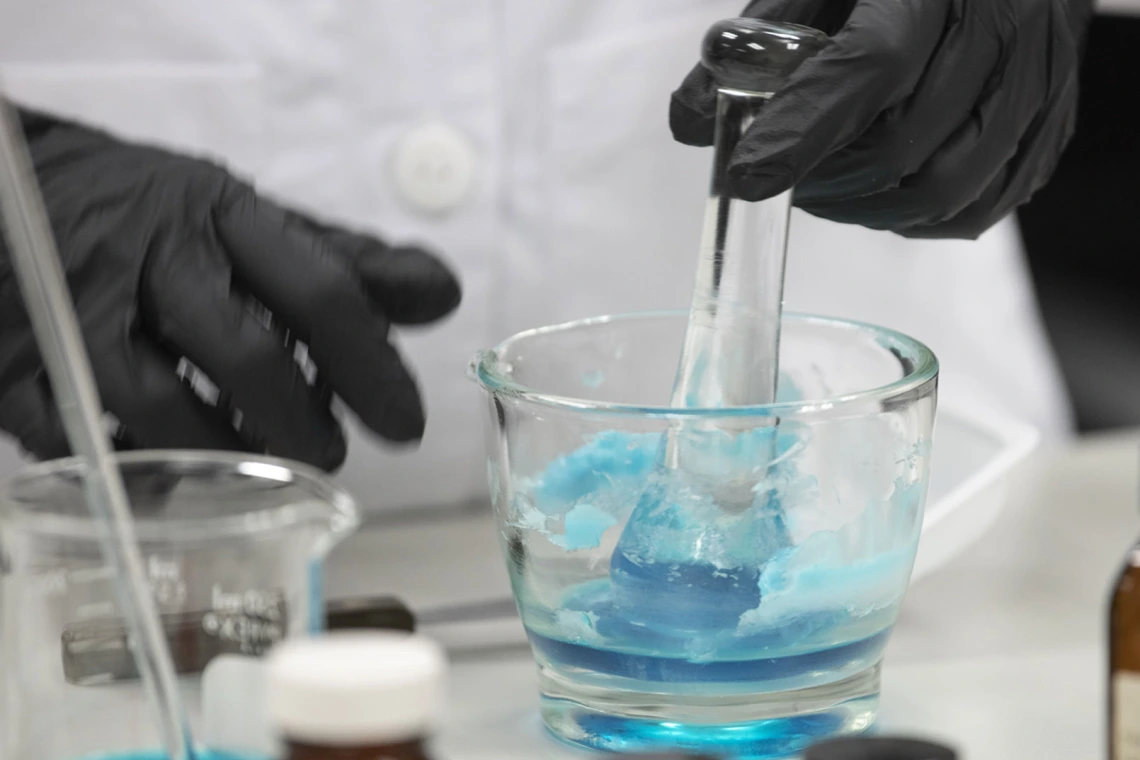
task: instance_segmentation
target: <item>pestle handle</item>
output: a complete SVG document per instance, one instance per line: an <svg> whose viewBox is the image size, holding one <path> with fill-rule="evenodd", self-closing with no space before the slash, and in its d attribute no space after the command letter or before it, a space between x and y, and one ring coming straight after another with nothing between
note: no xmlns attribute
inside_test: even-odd
<svg viewBox="0 0 1140 760"><path fill-rule="evenodd" d="M799 65L822 50L830 39L823 32L806 26L740 17L718 21L711 26L704 38L701 53L701 62L710 73L720 88L767 97L779 90Z"/></svg>
<svg viewBox="0 0 1140 760"><path fill-rule="evenodd" d="M830 39L823 33L809 27L744 18L733 18L715 22L704 35L700 59L718 86L717 109L711 180L690 315L672 397L672 406L710 408L771 404L776 400L780 327L791 192L755 203L737 198L728 174L735 147L764 105L802 62L821 51ZM768 469L762 457L742 468L739 463L716 456L684 457L681 450L685 432L675 429L668 433L662 461L667 468L704 472L720 483L718 500L743 506L751 502L753 487Z"/></svg>

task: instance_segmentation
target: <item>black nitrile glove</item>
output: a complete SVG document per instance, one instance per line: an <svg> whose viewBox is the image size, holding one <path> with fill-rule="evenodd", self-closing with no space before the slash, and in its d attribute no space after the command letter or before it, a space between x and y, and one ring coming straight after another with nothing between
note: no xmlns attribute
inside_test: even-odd
<svg viewBox="0 0 1140 760"><path fill-rule="evenodd" d="M1047 181L1074 129L1078 66L1085 28L1092 13L1092 0L755 0L745 9L744 16L809 25L833 35L830 43L819 55L803 64L767 105L739 143L731 169L735 192L749 200L764 199L795 186L794 203L809 213L832 220L898 232L906 237L976 237L1027 200ZM711 144L716 90L707 72L699 64L674 94L670 112L671 127L677 140L694 146Z"/></svg>
<svg viewBox="0 0 1140 760"><path fill-rule="evenodd" d="M372 431L393 441L413 441L423 434L424 414L416 384L388 339L390 325L431 323L455 309L461 297L457 279L442 262L419 248L393 248L374 238L319 224L258 196L253 188L206 161L116 139L105 133L46 115L21 110L21 116L104 406L124 426L124 447L256 450L335 470L346 458L345 435L330 409L330 392L338 395ZM68 449L4 244L0 237L0 426L41 459L64 455ZM221 404L209 405L175 371L184 358L216 385ZM294 356L293 338L304 343L318 380L311 385Z"/></svg>

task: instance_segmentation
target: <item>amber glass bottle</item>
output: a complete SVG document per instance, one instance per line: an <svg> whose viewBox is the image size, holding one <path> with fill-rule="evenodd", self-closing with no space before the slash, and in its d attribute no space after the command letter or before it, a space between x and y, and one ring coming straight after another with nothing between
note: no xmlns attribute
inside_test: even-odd
<svg viewBox="0 0 1140 760"><path fill-rule="evenodd" d="M1140 543L1129 552L1112 592L1109 620L1109 684L1108 757L1112 760L1140 760Z"/></svg>
<svg viewBox="0 0 1140 760"><path fill-rule="evenodd" d="M441 710L447 662L440 646L423 636L393 631L337 633L283 643L271 652L268 664L268 715L283 742L284 760L429 760L426 743Z"/></svg>

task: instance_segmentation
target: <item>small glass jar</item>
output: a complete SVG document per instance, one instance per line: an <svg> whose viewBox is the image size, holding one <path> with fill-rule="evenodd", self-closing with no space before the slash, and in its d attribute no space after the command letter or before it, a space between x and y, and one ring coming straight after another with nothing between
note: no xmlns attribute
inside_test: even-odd
<svg viewBox="0 0 1140 760"><path fill-rule="evenodd" d="M936 402L938 362L926 345L885 328L832 318L784 315L776 403L756 406L672 407L673 380L688 324L688 311L601 317L526 331L477 356L470 373L487 393L491 492L513 590L538 666L543 720L556 737L591 749L622 752L685 750L737 757L788 757L816 741L864 732L877 715L881 662L908 584L922 529ZM669 465L670 444L684 455L682 468Z"/></svg>

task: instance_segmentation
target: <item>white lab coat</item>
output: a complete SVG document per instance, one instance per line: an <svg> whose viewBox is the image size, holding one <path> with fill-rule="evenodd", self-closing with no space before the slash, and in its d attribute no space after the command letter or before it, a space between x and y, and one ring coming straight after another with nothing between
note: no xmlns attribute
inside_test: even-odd
<svg viewBox="0 0 1140 760"><path fill-rule="evenodd" d="M458 314L440 326L401 333L400 342L424 387L429 421L422 447L401 452L354 434L341 480L370 508L457 503L486 493L481 402L463 369L473 353L520 329L593 314L687 306L707 182L709 152L674 144L665 121L670 92L696 60L697 46L709 22L738 13L743 0L199 0L193 3L119 0L112 4L73 0L5 1L0 8L0 71L13 94L27 102L99 122L126 134L218 155L273 195L395 240L423 240L445 253L461 273L466 295ZM976 242L918 242L795 213L787 285L787 308L850 317L894 327L927 342L942 359L945 402L1000 409L1058 435L1068 430L1068 413L1058 373L1039 321L1015 224L1008 220ZM463 136L420 154L401 140L425 135L424 125L445 126ZM397 182L392 167L402 165L421 177L417 186ZM465 166L473 172L469 191L455 203ZM449 208L427 212L433 199Z"/></svg>

